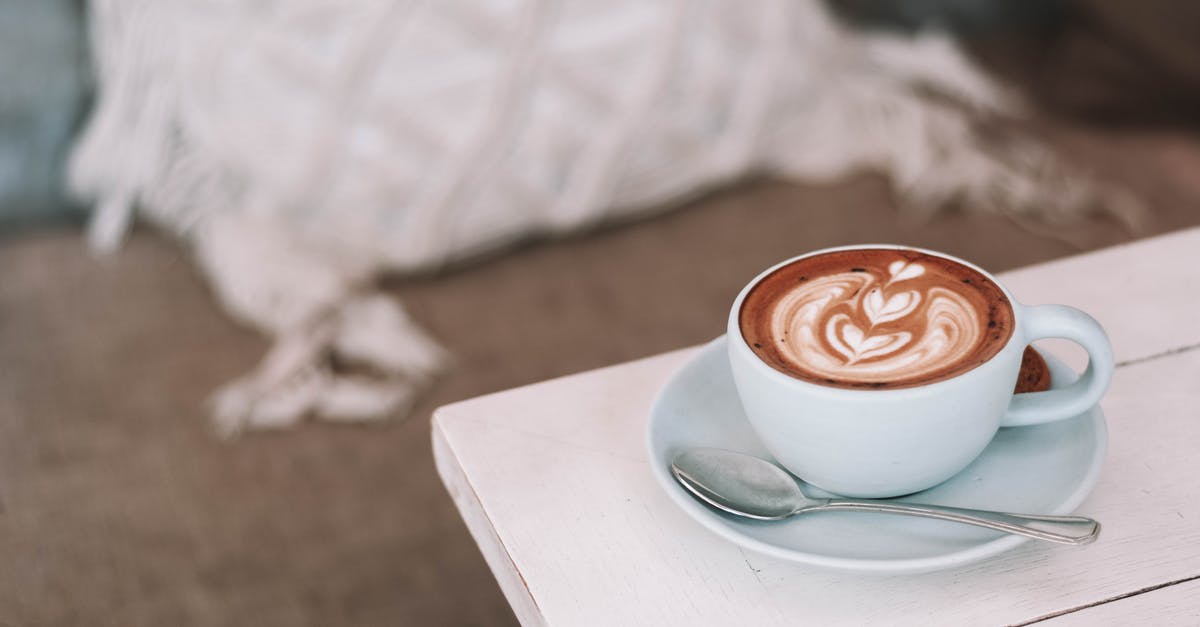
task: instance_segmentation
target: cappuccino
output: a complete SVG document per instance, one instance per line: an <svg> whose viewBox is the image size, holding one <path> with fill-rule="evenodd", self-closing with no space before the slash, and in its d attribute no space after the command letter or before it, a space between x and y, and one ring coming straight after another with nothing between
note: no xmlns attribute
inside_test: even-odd
<svg viewBox="0 0 1200 627"><path fill-rule="evenodd" d="M746 295L738 314L739 328L748 345L763 362L792 377L826 386L861 389L892 389L919 386L953 378L987 361L1004 348L1013 332L1014 311L1003 290L979 271L949 259L910 249L869 248L834 251L796 260L761 279Z"/></svg>

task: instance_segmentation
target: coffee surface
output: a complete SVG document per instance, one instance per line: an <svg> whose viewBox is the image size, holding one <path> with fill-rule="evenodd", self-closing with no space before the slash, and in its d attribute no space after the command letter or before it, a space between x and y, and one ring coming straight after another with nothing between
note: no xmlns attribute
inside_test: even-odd
<svg viewBox="0 0 1200 627"><path fill-rule="evenodd" d="M1044 358L1031 346L1027 346L1024 352L1021 366L1014 392L1018 394L1050 390L1052 383L1050 371Z"/></svg>
<svg viewBox="0 0 1200 627"><path fill-rule="evenodd" d="M750 289L738 314L742 335L760 358L772 367L797 378L835 387L886 389L911 387L948 379L969 370L993 357L1008 341L1013 331L1013 309L1000 287L975 269L944 258L909 249L857 249L823 254L798 260L772 272Z"/></svg>

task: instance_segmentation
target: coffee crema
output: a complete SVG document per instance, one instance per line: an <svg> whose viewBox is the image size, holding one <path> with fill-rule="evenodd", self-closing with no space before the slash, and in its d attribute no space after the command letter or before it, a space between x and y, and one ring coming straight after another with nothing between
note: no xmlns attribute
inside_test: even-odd
<svg viewBox="0 0 1200 627"><path fill-rule="evenodd" d="M739 327L745 340L765 363L790 376L824 385L850 388L891 389L918 386L952 378L987 361L1005 346L1013 332L1014 312L1002 289L977 270L951 260L910 249L879 249L835 251L797 260L770 273L751 288L739 309Z"/></svg>

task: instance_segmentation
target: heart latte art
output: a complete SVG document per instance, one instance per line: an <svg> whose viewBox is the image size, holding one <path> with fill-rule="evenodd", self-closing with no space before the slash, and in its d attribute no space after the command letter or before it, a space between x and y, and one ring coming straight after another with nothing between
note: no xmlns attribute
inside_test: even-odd
<svg viewBox="0 0 1200 627"><path fill-rule="evenodd" d="M828 253L796 261L771 273L749 291L740 312L740 328L756 353L767 363L788 374L827 385L876 388L913 386L953 377L989 359L1007 342L1012 326L1012 308L1001 290L978 271L953 261L912 250L862 249Z"/></svg>

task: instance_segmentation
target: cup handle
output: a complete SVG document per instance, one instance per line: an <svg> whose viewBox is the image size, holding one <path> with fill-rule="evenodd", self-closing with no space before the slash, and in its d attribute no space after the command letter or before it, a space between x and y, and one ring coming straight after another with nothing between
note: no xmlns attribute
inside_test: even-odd
<svg viewBox="0 0 1200 627"><path fill-rule="evenodd" d="M1080 310L1062 305L1040 305L1025 308L1023 326L1028 341L1050 338L1068 339L1081 345L1089 355L1088 365L1078 380L1064 388L1015 395L1001 421L1001 427L1021 426L1044 423L1072 417L1083 413L1098 403L1110 384L1114 369L1114 358L1110 342L1102 327L1094 318Z"/></svg>

